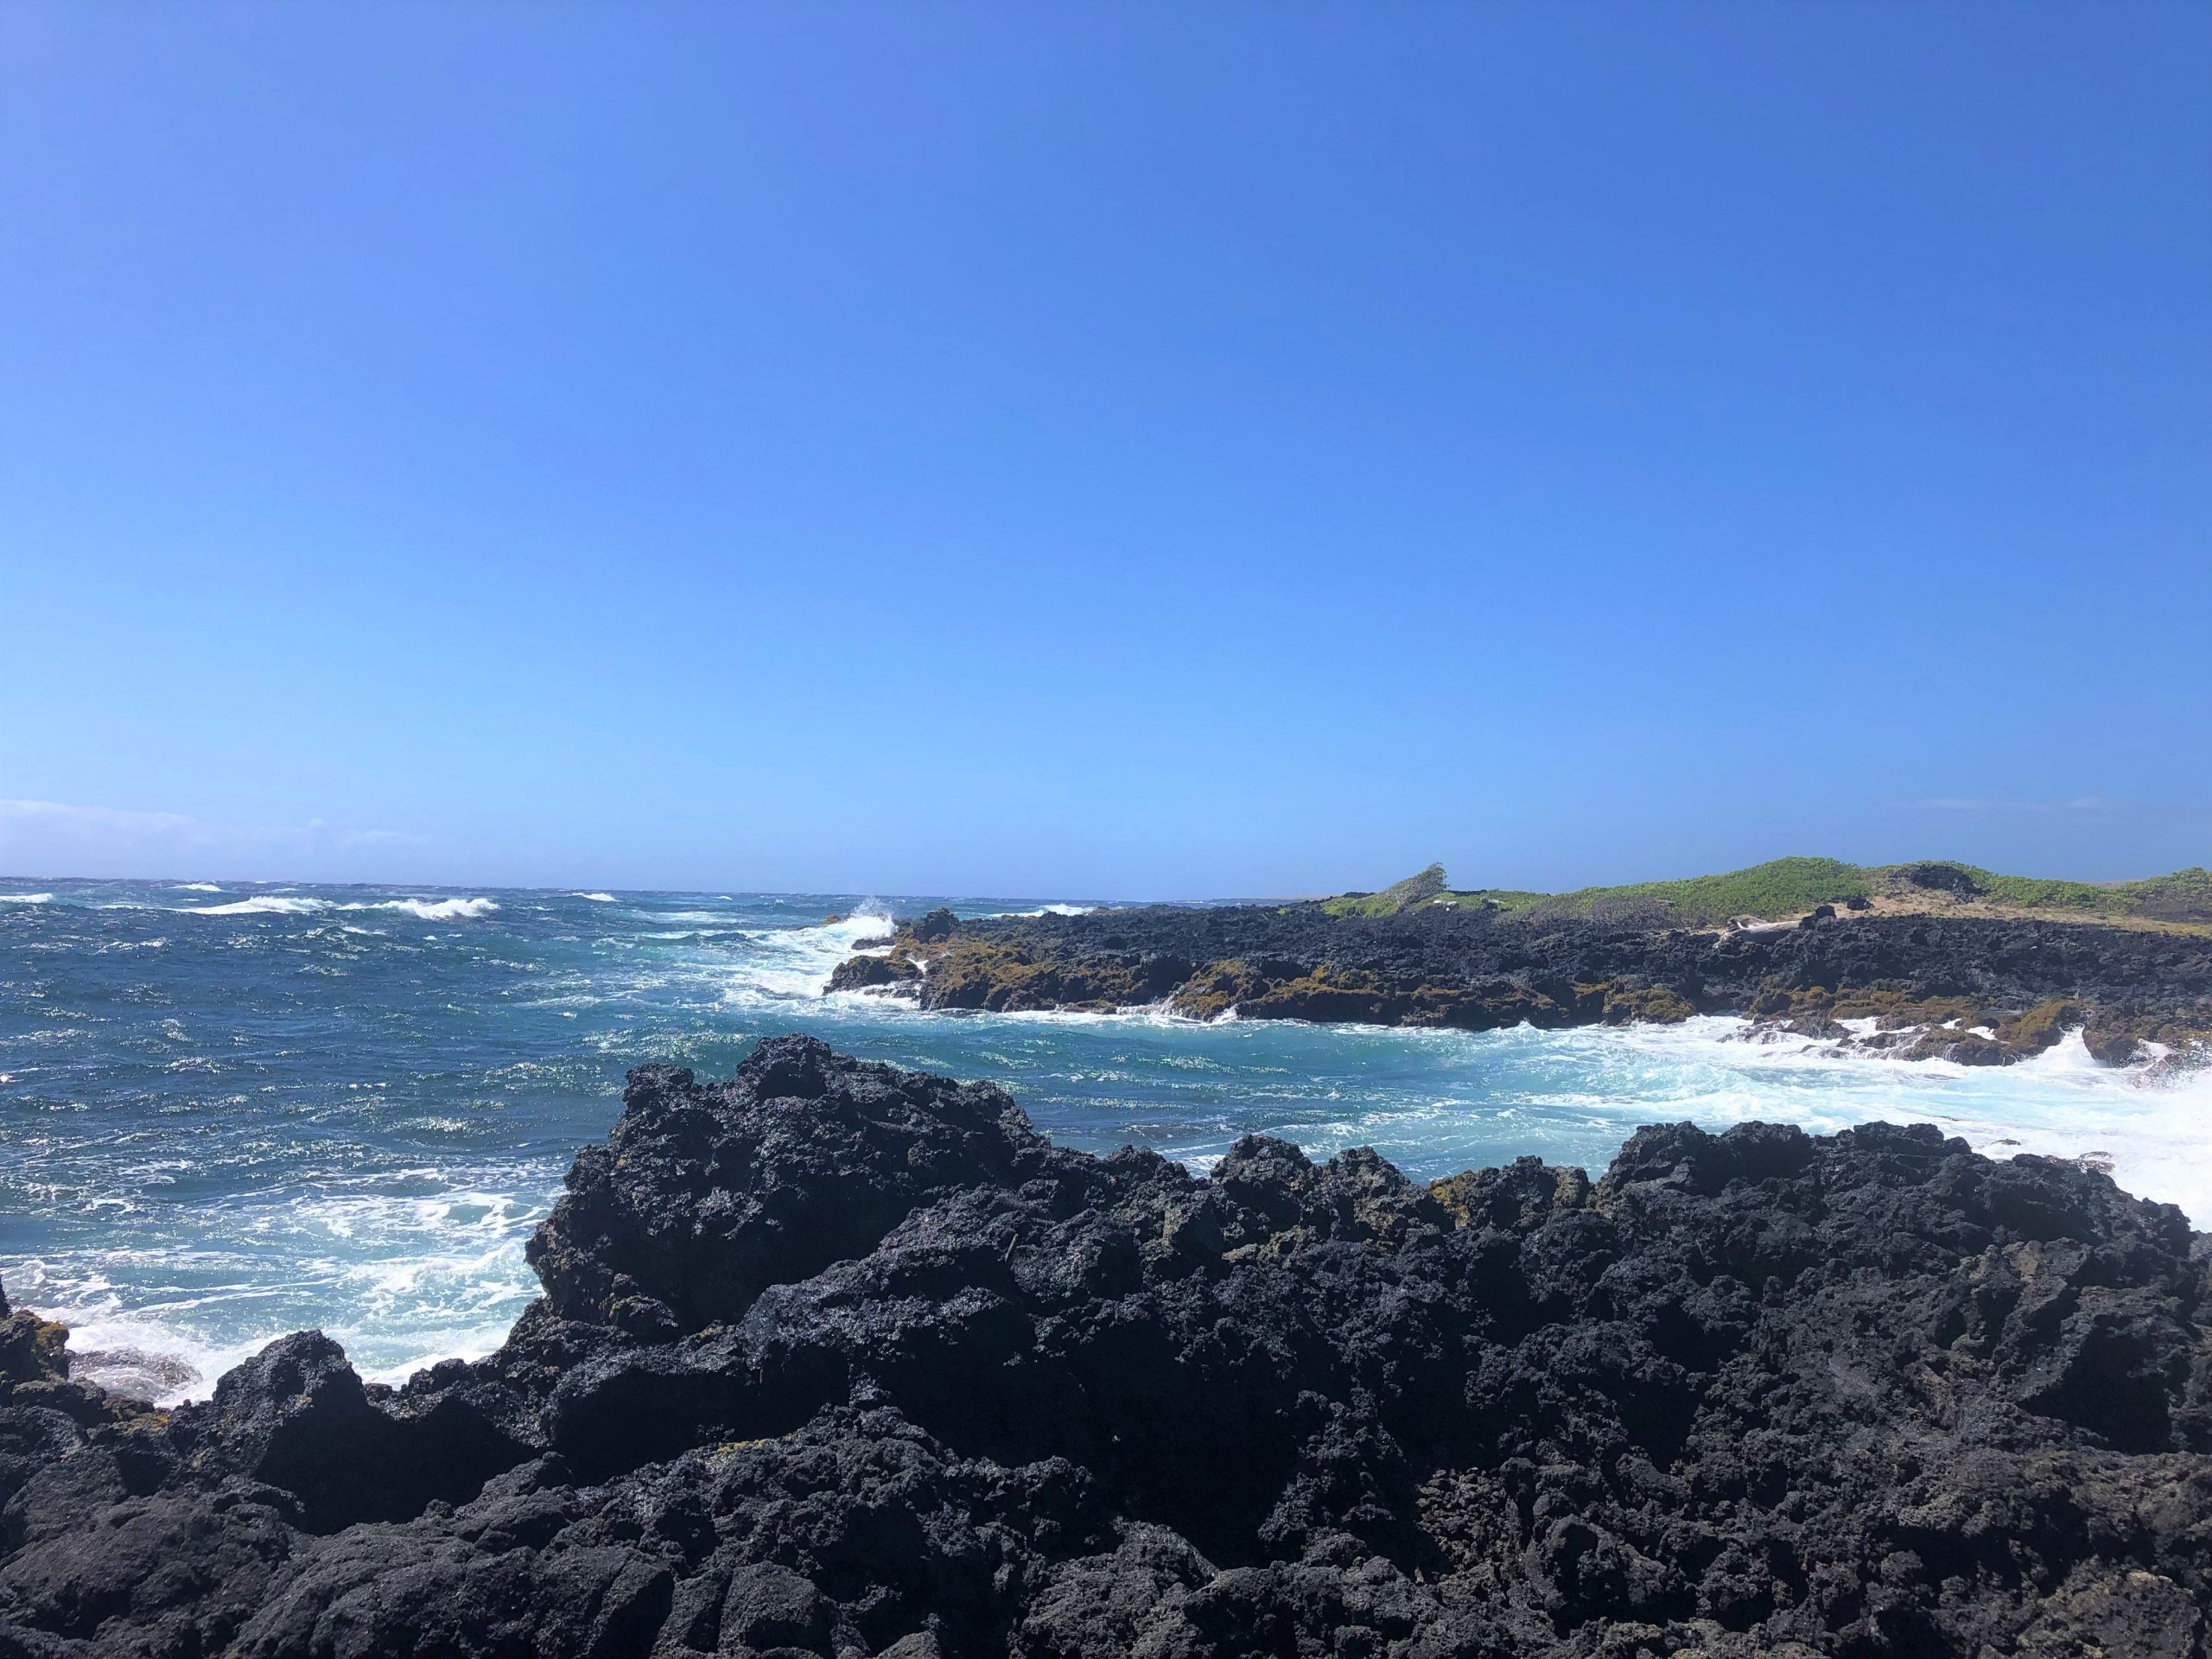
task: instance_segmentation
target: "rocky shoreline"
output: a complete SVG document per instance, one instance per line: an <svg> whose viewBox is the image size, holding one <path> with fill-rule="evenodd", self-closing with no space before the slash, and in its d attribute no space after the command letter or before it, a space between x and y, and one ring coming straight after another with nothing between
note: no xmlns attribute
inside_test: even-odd
<svg viewBox="0 0 2212 1659"><path fill-rule="evenodd" d="M937 1010L1110 1010L1163 1004L1192 1017L1281 1018L1487 1030L1525 1022L1541 1027L1681 1020L1698 1013L1737 1014L1847 1049L1972 1064L2005 1064L2044 1052L2077 1029L2094 1057L2113 1065L2177 1056L2184 1065L2212 1052L2212 935L2059 921L1972 917L1855 915L1824 906L1796 920L1712 930L1638 928L1584 919L1526 919L1457 907L1424 907L1388 916L1340 915L1307 901L1283 906L1164 906L962 920L943 909L902 923L835 969L827 988L902 996Z"/></svg>
<svg viewBox="0 0 2212 1659"><path fill-rule="evenodd" d="M2092 1171L2046 1159L1985 1160L1930 1128L1641 1129L1599 1181L1530 1159L1421 1186L1366 1151L1315 1165L1287 1143L1249 1137L1203 1179L1144 1150L1098 1158L1052 1147L1001 1090L855 1061L795 1036L764 1042L728 1084L664 1066L636 1071L609 1141L584 1149L530 1252L545 1290L491 1357L437 1365L397 1390L364 1383L320 1333L288 1337L223 1378L212 1402L164 1413L68 1379L66 1332L0 1304L0 1659L579 1656L1432 1656L2112 1655L2203 1659L2212 1589L2212 1240Z"/></svg>

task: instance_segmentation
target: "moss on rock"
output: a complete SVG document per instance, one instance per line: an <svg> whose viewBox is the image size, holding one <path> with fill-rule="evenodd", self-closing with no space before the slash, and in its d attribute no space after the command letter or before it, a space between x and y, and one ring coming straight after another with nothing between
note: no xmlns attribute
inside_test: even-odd
<svg viewBox="0 0 2212 1659"><path fill-rule="evenodd" d="M1679 992L1665 985L1614 985L1599 987L1604 995L1604 1019L1606 1024L1648 1023L1676 1024L1691 1018L1696 1011L1691 1001Z"/></svg>

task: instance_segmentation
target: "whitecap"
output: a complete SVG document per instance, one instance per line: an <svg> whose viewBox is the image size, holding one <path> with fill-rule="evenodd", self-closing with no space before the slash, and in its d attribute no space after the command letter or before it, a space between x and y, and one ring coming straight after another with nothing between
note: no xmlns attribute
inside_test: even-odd
<svg viewBox="0 0 2212 1659"><path fill-rule="evenodd" d="M183 913L212 916L250 915L256 914L290 915L315 913L331 908L328 901L309 898L269 894L263 894L225 904L187 908Z"/></svg>
<svg viewBox="0 0 2212 1659"><path fill-rule="evenodd" d="M487 898L474 898L436 899L410 898L342 906L346 911L384 910L408 914L426 921L448 921L480 918L498 912L499 903Z"/></svg>
<svg viewBox="0 0 2212 1659"><path fill-rule="evenodd" d="M429 922L480 918L499 910L496 901L483 897L445 899L411 898L334 904L330 900L302 896L262 894L225 904L188 908L184 913L213 916L253 915L307 915L333 910L352 912L382 911L408 914Z"/></svg>
<svg viewBox="0 0 2212 1659"><path fill-rule="evenodd" d="M225 890L220 886L211 882L187 882L175 884L175 890L204 893L219 893Z"/></svg>
<svg viewBox="0 0 2212 1659"><path fill-rule="evenodd" d="M884 935L892 921L887 907L872 899L837 921L804 925L734 931L721 939L741 942L744 954L734 962L721 955L722 944L717 940L715 955L699 963L723 982L720 999L728 1006L760 1007L822 998L831 972L865 941ZM728 924L729 917L703 918ZM683 912L660 919L683 920Z"/></svg>
<svg viewBox="0 0 2212 1659"><path fill-rule="evenodd" d="M54 895L50 893L0 893L0 902L10 902L28 905L41 905L54 902Z"/></svg>
<svg viewBox="0 0 2212 1659"><path fill-rule="evenodd" d="M606 892L576 892L568 895L573 898L600 903L607 903L610 904L619 902L615 895Z"/></svg>

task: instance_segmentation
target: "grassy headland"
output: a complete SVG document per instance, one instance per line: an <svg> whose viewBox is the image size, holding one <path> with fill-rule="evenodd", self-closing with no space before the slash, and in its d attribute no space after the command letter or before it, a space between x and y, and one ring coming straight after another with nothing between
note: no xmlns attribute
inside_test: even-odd
<svg viewBox="0 0 2212 1659"><path fill-rule="evenodd" d="M1784 857L1736 871L1680 879L1589 887L1557 894L1497 888L1452 890L1438 864L1378 893L1351 893L1324 901L1331 914L1382 916L1428 905L1473 906L1540 918L1553 916L1666 925L1711 925L1739 917L1774 919L1800 916L1823 904L1890 914L1926 912L2030 916L2195 928L2212 925L2212 872L2200 867L2137 880L2107 883L2007 875L1952 861L1934 860L1886 866L1863 866L1822 857Z"/></svg>

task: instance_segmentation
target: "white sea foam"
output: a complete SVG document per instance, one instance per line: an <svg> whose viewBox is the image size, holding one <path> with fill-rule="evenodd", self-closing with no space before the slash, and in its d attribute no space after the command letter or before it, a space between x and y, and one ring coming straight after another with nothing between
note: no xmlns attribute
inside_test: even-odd
<svg viewBox="0 0 2212 1659"><path fill-rule="evenodd" d="M478 1358L502 1342L533 1288L523 1244L550 1201L550 1193L447 1184L435 1170L385 1172L378 1179L401 1192L318 1190L215 1215L215 1226L196 1248L121 1246L98 1255L10 1261L6 1281L13 1298L70 1326L73 1375L163 1404L207 1397L222 1374L278 1337L314 1324L341 1343L365 1377L393 1382L442 1357ZM282 1281L270 1281L262 1266L271 1255L288 1263ZM439 1190L410 1195L403 1189L419 1182ZM126 1298L117 1281L139 1287Z"/></svg>
<svg viewBox="0 0 2212 1659"><path fill-rule="evenodd" d="M1541 1040L1571 1046L1595 1063L1600 1082L1592 1103L1633 1109L1647 1122L1680 1116L1713 1128L1749 1121L1787 1122L1823 1135L1868 1121L1933 1122L1992 1157L2029 1153L2088 1162L2107 1170L2131 1194L2180 1205L2199 1227L2212 1225L2212 1068L2171 1074L2103 1065L2089 1055L2078 1032L2040 1056L2000 1068L1851 1052L1815 1039L1744 1039L1756 1029L1738 1019L1705 1016L1673 1027L1648 1026L1545 1033Z"/></svg>
<svg viewBox="0 0 2212 1659"><path fill-rule="evenodd" d="M215 1343L200 1336L187 1319L89 1306L46 1306L40 1312L69 1327L73 1377L165 1407L210 1398L220 1376L294 1328L294 1321L279 1321L242 1338ZM400 1384L415 1372L448 1358L480 1359L503 1344L527 1296L516 1292L513 1308L499 1308L487 1318L409 1332L378 1326L372 1314L357 1325L323 1320L324 1332L341 1343L366 1381Z"/></svg>
<svg viewBox="0 0 2212 1659"><path fill-rule="evenodd" d="M606 892L579 892L569 894L570 897L595 902L610 904L619 902L615 895Z"/></svg>
<svg viewBox="0 0 2212 1659"><path fill-rule="evenodd" d="M2112 1068L2094 1060L2075 1033L2046 1053L2006 1067L1979 1067L1842 1049L1831 1042L1768 1033L1740 1018L1706 1016L1678 1025L1542 1031L1526 1026L1482 1033L1287 1021L1192 1020L1164 1003L1103 1014L1057 1010L966 1015L969 1030L1058 1028L1122 1032L1146 1046L1147 1065L1167 1064L1154 1048L1216 1053L1249 1071L1253 1047L1286 1052L1280 1122L1243 1125L1286 1135L1321 1156L1352 1144L1379 1143L1390 1156L1414 1165L1476 1140L1580 1162L1602 1164L1637 1124L1688 1120L1716 1131L1749 1121L1786 1122L1823 1135L1871 1121L1935 1123L1992 1157L2035 1153L2105 1168L2131 1194L2179 1205L2198 1228L2212 1227L2212 1069ZM842 1009L925 1032L941 1020L906 1001L855 992L836 999ZM1377 1104L1344 1122L1300 1115L1313 1100L1370 1087ZM1408 1098L1405 1061L1418 1053L1421 1072L1437 1066L1433 1096ZM1373 1084L1354 1083L1367 1069L1349 1049L1379 1048ZM1300 1084L1309 1062L1315 1078L1338 1077L1317 1096ZM1213 1153L1203 1146L1186 1152L1198 1168Z"/></svg>
<svg viewBox="0 0 2212 1659"><path fill-rule="evenodd" d="M496 912L499 907L496 901L483 897L459 899L404 899L340 906L349 910L373 909L403 912L430 922L480 918Z"/></svg>
<svg viewBox="0 0 2212 1659"><path fill-rule="evenodd" d="M54 895L50 893L0 893L0 902L29 905L43 905L54 902Z"/></svg>
<svg viewBox="0 0 2212 1659"><path fill-rule="evenodd" d="M853 954L861 941L883 935L891 922L889 912L878 900L870 899L838 921L808 926L744 930L735 936L745 950L742 957L724 967L721 1000L726 1005L758 1007L821 998L834 969Z"/></svg>
<svg viewBox="0 0 2212 1659"><path fill-rule="evenodd" d="M204 893L219 893L225 890L219 885L209 882L187 882L175 884L175 890Z"/></svg>
<svg viewBox="0 0 2212 1659"><path fill-rule="evenodd" d="M262 894L224 904L186 908L185 913L210 916L227 916L263 914L291 915L316 913L334 907L328 901L311 898L272 894Z"/></svg>
<svg viewBox="0 0 2212 1659"><path fill-rule="evenodd" d="M1196 1029L1207 1024L1176 1009L1168 999L1107 1012L1058 1009L1012 1011L988 1016L1018 1025L1121 1026L1148 1027Z"/></svg>
<svg viewBox="0 0 2212 1659"><path fill-rule="evenodd" d="M339 903L309 897L277 894L264 894L219 905L187 908L185 913L209 916L276 915L308 915L334 910L350 912L378 911L404 913L428 921L448 921L480 918L498 912L497 901L480 897L448 899L410 898Z"/></svg>
<svg viewBox="0 0 2212 1659"><path fill-rule="evenodd" d="M262 1338L225 1344L211 1344L156 1317L123 1313L109 1306L44 1306L40 1313L68 1326L72 1377L126 1396L149 1400L164 1406L211 1395L214 1380L266 1345Z"/></svg>

